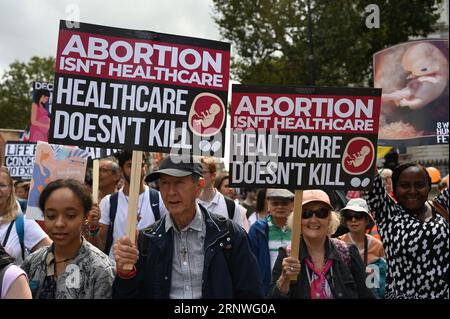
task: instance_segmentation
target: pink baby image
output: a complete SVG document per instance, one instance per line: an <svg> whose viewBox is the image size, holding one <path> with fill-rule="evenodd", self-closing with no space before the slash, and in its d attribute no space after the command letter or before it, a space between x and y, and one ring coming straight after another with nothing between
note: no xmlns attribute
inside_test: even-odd
<svg viewBox="0 0 450 319"><path fill-rule="evenodd" d="M448 79L449 75L448 64L448 40L429 40L404 43L379 52L374 55L374 86L383 89L379 139L401 139L432 135L436 134L436 122L448 120Z"/></svg>
<svg viewBox="0 0 450 319"><path fill-rule="evenodd" d="M60 178L73 178L83 182L85 175L88 154L88 151L79 149L76 147L49 144L45 142L38 142L36 150L36 158L33 170L33 174L31 182L26 214L28 218L39 220L43 220L43 214L39 207L39 198L42 191L50 182Z"/></svg>

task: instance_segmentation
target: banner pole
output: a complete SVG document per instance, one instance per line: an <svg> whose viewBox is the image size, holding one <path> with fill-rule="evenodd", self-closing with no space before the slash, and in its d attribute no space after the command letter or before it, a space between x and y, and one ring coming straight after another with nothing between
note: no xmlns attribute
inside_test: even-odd
<svg viewBox="0 0 450 319"><path fill-rule="evenodd" d="M95 159L97 160L93 160L92 179L92 194L93 202L94 204L98 204L99 184L99 160Z"/></svg>
<svg viewBox="0 0 450 319"><path fill-rule="evenodd" d="M142 162L143 152L134 150L132 154L132 164L130 180L130 187L128 205L128 214L127 235L132 243L132 244L136 244L136 230L138 202L139 193L141 180ZM124 265L124 270L132 270L133 265Z"/></svg>
<svg viewBox="0 0 450 319"><path fill-rule="evenodd" d="M303 194L303 190L296 190L295 193L293 219L292 233L291 246L291 256L299 260L300 252L301 228L302 216L302 208ZM289 276L289 281L296 281L298 276L293 275Z"/></svg>

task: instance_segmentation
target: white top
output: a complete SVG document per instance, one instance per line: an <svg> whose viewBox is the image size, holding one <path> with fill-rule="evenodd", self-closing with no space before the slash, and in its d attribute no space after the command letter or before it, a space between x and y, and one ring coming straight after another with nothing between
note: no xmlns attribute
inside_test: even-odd
<svg viewBox="0 0 450 319"><path fill-rule="evenodd" d="M25 272L19 266L15 265L11 265L6 271L4 274L2 285L2 290L1 288L2 293L0 297L0 299L4 299L7 294L9 289L16 279L23 275L27 278L28 282L28 278Z"/></svg>
<svg viewBox="0 0 450 319"><path fill-rule="evenodd" d="M250 227L257 221L258 221L258 218L256 212L253 212L248 218L249 223Z"/></svg>
<svg viewBox="0 0 450 319"><path fill-rule="evenodd" d="M248 234L250 228L248 220L246 215L247 211L247 210L244 206L239 203L239 200L236 199L234 202L239 208L241 214L242 220L242 226Z"/></svg>
<svg viewBox="0 0 450 319"><path fill-rule="evenodd" d="M128 212L128 196L124 195L123 188L119 190L118 201L118 205L114 223L113 238L113 244L118 239L126 235ZM144 192L139 195L137 213L137 223L136 228L139 230L143 229L151 225L155 222L153 211L150 206L149 193L149 187L144 185ZM100 223L105 225L109 225L111 224L109 212L110 212L110 195L107 195L101 200L100 205L101 216ZM160 217L162 218L166 213L166 208L159 193L159 203ZM108 256L114 261L114 257L111 249Z"/></svg>
<svg viewBox="0 0 450 319"><path fill-rule="evenodd" d="M250 227L256 222L260 220L266 219L265 218L269 215L263 216L265 217L260 218L256 212L256 211L252 213L248 218L248 220Z"/></svg>
<svg viewBox="0 0 450 319"><path fill-rule="evenodd" d="M35 220L28 219L24 216L24 236L25 258L31 250L42 240L48 236L37 223ZM21 249L19 239L16 230L16 225L14 224L9 235L8 240L4 246L6 252L10 255L15 258L14 264L20 266L23 262ZM3 244L6 234L8 228L11 223L2 223L0 226L0 243Z"/></svg>
<svg viewBox="0 0 450 319"><path fill-rule="evenodd" d="M209 212L215 214L223 216L229 218L226 204L225 200L224 195L220 193L217 189L214 189L215 193L214 197L210 202L206 202L200 199L197 199L198 203L205 207ZM238 204L235 203L235 210L233 218L233 221L242 227L244 227L244 225L241 211Z"/></svg>

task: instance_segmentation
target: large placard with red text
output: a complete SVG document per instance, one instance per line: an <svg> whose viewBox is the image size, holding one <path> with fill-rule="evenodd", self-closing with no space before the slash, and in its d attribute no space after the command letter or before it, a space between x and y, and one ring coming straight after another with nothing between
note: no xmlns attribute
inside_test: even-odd
<svg viewBox="0 0 450 319"><path fill-rule="evenodd" d="M223 157L227 98L230 60L230 43L145 31L122 29L81 23L75 28L61 20L58 43L54 87L54 97L49 138L50 143L94 147L128 149L169 153L175 149L178 153L191 154L200 154Z"/></svg>
<svg viewBox="0 0 450 319"><path fill-rule="evenodd" d="M257 186L275 188L306 189L364 189L370 187L376 163L377 136L379 124L381 89L351 88L288 87L277 87L238 85L232 85L231 122L230 183L234 187Z"/></svg>

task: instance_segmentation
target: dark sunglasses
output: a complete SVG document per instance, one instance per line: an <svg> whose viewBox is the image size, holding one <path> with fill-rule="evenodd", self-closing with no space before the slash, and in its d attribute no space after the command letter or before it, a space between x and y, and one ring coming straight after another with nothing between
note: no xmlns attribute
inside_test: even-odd
<svg viewBox="0 0 450 319"><path fill-rule="evenodd" d="M360 220L364 218L366 214L363 212L351 212L346 211L343 215L345 220L352 220L354 217L356 220Z"/></svg>
<svg viewBox="0 0 450 319"><path fill-rule="evenodd" d="M320 208L316 210L312 210L308 209L302 211L302 218L304 219L308 219L312 217L314 215L318 218L323 219L327 218L329 216L330 210L327 208Z"/></svg>

